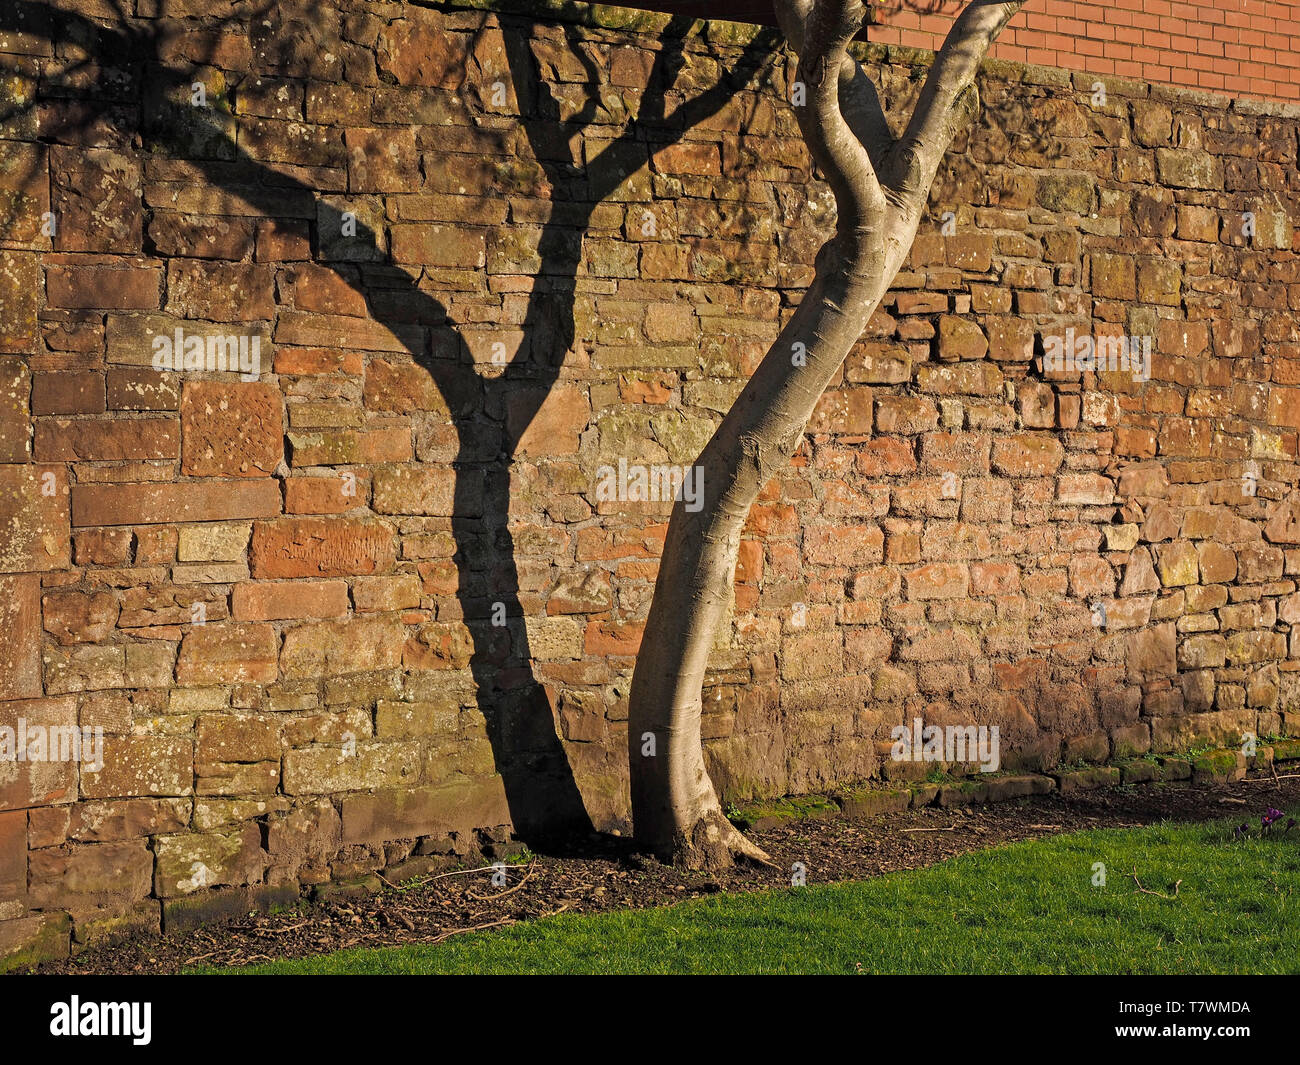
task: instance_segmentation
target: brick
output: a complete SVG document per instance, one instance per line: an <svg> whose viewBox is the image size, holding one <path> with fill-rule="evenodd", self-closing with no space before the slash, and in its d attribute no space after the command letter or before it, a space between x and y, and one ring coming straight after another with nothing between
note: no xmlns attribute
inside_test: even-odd
<svg viewBox="0 0 1300 1065"><path fill-rule="evenodd" d="M90 529L77 532L74 537L75 553L75 563L79 566L123 566L131 559L132 535L130 529Z"/></svg>
<svg viewBox="0 0 1300 1065"><path fill-rule="evenodd" d="M193 740L189 737L126 736L106 736L104 743L104 766L99 772L82 771L82 793L87 798L98 799L141 796L185 796L193 793Z"/></svg>
<svg viewBox="0 0 1300 1065"><path fill-rule="evenodd" d="M423 328L396 323L391 327L380 322L338 315L317 314L298 311L281 310L274 335L275 343L311 348L330 347L363 351L390 352L425 351L426 343Z"/></svg>
<svg viewBox="0 0 1300 1065"><path fill-rule="evenodd" d="M939 321L939 356L945 359L982 359L988 350L988 341L979 325L972 320L944 314Z"/></svg>
<svg viewBox="0 0 1300 1065"><path fill-rule="evenodd" d="M209 714L199 718L197 723L196 760L201 763L234 762L247 763L271 760L278 761L281 755L280 726L275 716L251 714Z"/></svg>
<svg viewBox="0 0 1300 1065"><path fill-rule="evenodd" d="M985 326L989 344L989 357L998 362L1028 362L1033 358L1035 333L1032 323L1019 319L1003 317L990 317Z"/></svg>
<svg viewBox="0 0 1300 1065"><path fill-rule="evenodd" d="M806 429L808 434L850 434L865 435L871 433L873 407L871 390L863 388L829 390L821 396Z"/></svg>
<svg viewBox="0 0 1300 1065"><path fill-rule="evenodd" d="M419 184L419 168L415 130L386 128L382 129L351 128L344 130L350 191L363 193L386 192L408 192Z"/></svg>
<svg viewBox="0 0 1300 1065"><path fill-rule="evenodd" d="M1009 477L1037 477L1053 475L1059 468L1064 460L1064 449L1058 440L1049 435L1031 433L997 439L993 442L991 464L994 471Z"/></svg>
<svg viewBox="0 0 1300 1065"><path fill-rule="evenodd" d="M351 510L363 505L368 497L368 486L354 474L350 477L293 477L285 480L285 511L290 514L336 514Z"/></svg>
<svg viewBox="0 0 1300 1065"><path fill-rule="evenodd" d="M897 396L888 396L876 400L876 428L878 433L885 434L911 435L935 429L938 423L938 412L933 402L927 399Z"/></svg>
<svg viewBox="0 0 1300 1065"><path fill-rule="evenodd" d="M507 431L511 439L517 440L514 451L516 457L551 457L577 454L580 435L591 419L591 408L584 390L570 387L556 387L541 395L530 392L512 394L507 404Z"/></svg>
<svg viewBox="0 0 1300 1065"><path fill-rule="evenodd" d="M353 601L358 612L396 611L413 608L419 605L422 592L421 580L417 574L403 574L394 576L376 577L357 577L352 584Z"/></svg>
<svg viewBox="0 0 1300 1065"><path fill-rule="evenodd" d="M54 244L57 250L110 253L135 253L140 251L143 228L140 166L134 159L119 152L103 149L57 146L51 151L52 207L58 220Z"/></svg>
<svg viewBox="0 0 1300 1065"><path fill-rule="evenodd" d="M414 411L430 411L449 417L450 410L433 377L425 367L415 363L392 362L384 359L374 359L367 365L364 392L364 402L367 409L405 414Z"/></svg>
<svg viewBox="0 0 1300 1065"><path fill-rule="evenodd" d="M348 585L343 580L298 580L289 582L243 582L235 585L232 591L232 617L238 621L268 621L341 617L348 612Z"/></svg>
<svg viewBox="0 0 1300 1065"><path fill-rule="evenodd" d="M132 418L114 421L94 420L44 419L37 424L34 450L36 461L49 462L148 460L174 459L180 456L180 424L173 418Z"/></svg>
<svg viewBox="0 0 1300 1065"><path fill-rule="evenodd" d="M373 509L379 514L406 514L450 517L455 513L463 518L481 513L481 493L476 490L467 491L468 498L457 499L458 479L465 477L455 470L435 467L385 466L374 469L373 486Z"/></svg>
<svg viewBox="0 0 1300 1065"><path fill-rule="evenodd" d="M179 522L230 520L272 517L280 512L280 492L277 484L270 481L211 481L168 484L160 483L84 484L75 486L72 492L72 524L76 526L139 525Z"/></svg>
<svg viewBox="0 0 1300 1065"><path fill-rule="evenodd" d="M407 461L413 457L410 429L404 426L365 431L343 430L328 432L290 432L287 436L290 446L292 463L295 467L382 463Z"/></svg>
<svg viewBox="0 0 1300 1065"><path fill-rule="evenodd" d="M40 257L35 254L0 248L0 288L7 296L0 306L0 352L32 353L38 340L37 315L40 294L42 290Z"/></svg>
<svg viewBox="0 0 1300 1065"><path fill-rule="evenodd" d="M32 378L24 359L12 356L0 356L0 463L27 463L31 453L31 402Z"/></svg>
<svg viewBox="0 0 1300 1065"><path fill-rule="evenodd" d="M966 597L970 590L970 575L966 565L958 563L934 563L908 572L904 575L908 599L917 600L942 599L961 599Z"/></svg>
<svg viewBox="0 0 1300 1065"><path fill-rule="evenodd" d="M179 396L180 382L175 374L152 370L125 368L109 368L106 377L106 402L109 410L172 411L179 409Z"/></svg>
<svg viewBox="0 0 1300 1065"><path fill-rule="evenodd" d="M397 224L391 227L393 260L398 263L418 264L430 267L448 267L464 269L480 269L486 264L486 232L481 229L468 228L461 225L423 224Z"/></svg>
<svg viewBox="0 0 1300 1065"><path fill-rule="evenodd" d="M1091 258L1092 295L1098 299L1133 300L1137 295L1137 271L1136 262L1132 257L1102 253L1094 253Z"/></svg>
<svg viewBox="0 0 1300 1065"><path fill-rule="evenodd" d="M4 465L0 467L0 528L5 530L4 542L0 542L0 573L45 571L67 569L71 560L71 539L69 526L68 475L63 467Z"/></svg>
<svg viewBox="0 0 1300 1065"><path fill-rule="evenodd" d="M119 607L115 596L108 592L85 592L66 589L47 592L42 600L41 608L44 629L63 645L83 642L100 643L110 634L117 620Z"/></svg>
<svg viewBox="0 0 1300 1065"><path fill-rule="evenodd" d="M182 473L193 476L222 476L245 477L270 476L283 459L283 441L282 398L273 385L254 382L229 383L206 381L187 381L182 392L181 421L183 432Z"/></svg>
<svg viewBox="0 0 1300 1065"><path fill-rule="evenodd" d="M884 534L877 525L855 525L834 528L822 527L810 527L805 530L804 550L808 559L817 564L849 566L859 566L883 561Z"/></svg>
<svg viewBox="0 0 1300 1065"><path fill-rule="evenodd" d="M343 518L286 518L275 522L255 522L250 559L253 576L259 579L362 575L382 573L392 568L396 558L396 546L392 530L380 522Z"/></svg>
<svg viewBox="0 0 1300 1065"><path fill-rule="evenodd" d="M275 316L274 280L271 268L262 264L235 262L216 262L193 259L170 259L167 268L167 311L182 318L232 322L241 321L268 320Z"/></svg>
<svg viewBox="0 0 1300 1065"><path fill-rule="evenodd" d="M241 558L249 542L251 526L248 522L238 523L232 522L185 526L178 529L177 559L182 562L234 561Z"/></svg>
<svg viewBox="0 0 1300 1065"><path fill-rule="evenodd" d="M159 309L162 289L162 270L156 265L91 266L50 264L46 268L46 292L49 306L76 309L99 309L113 311Z"/></svg>
<svg viewBox="0 0 1300 1065"><path fill-rule="evenodd" d="M102 413L106 408L104 375L95 371L61 373L39 373L34 376L31 395L31 413L35 415L80 414Z"/></svg>
<svg viewBox="0 0 1300 1065"><path fill-rule="evenodd" d="M510 824L510 813L500 777L492 776L477 780L465 780L434 788L420 788L349 795L342 801L343 843L354 844L382 840L395 830L408 839L420 836L442 837L454 833L470 833L476 828Z"/></svg>
<svg viewBox="0 0 1300 1065"><path fill-rule="evenodd" d="M42 694L40 577L35 575L0 576L0 631L6 635L0 643L0 700L39 698Z"/></svg>
<svg viewBox="0 0 1300 1065"><path fill-rule="evenodd" d="M255 824L250 824L237 831L229 833L189 833L173 836L160 836L154 841L155 863L153 870L153 894L165 899L192 894L203 889L228 885L244 885L260 881L266 861L261 845L261 828Z"/></svg>
<svg viewBox="0 0 1300 1065"><path fill-rule="evenodd" d="M400 622L384 618L354 618L344 621L319 621L297 626L286 631L281 657L281 668L286 679L303 678L396 668L402 665L406 630Z"/></svg>
<svg viewBox="0 0 1300 1065"><path fill-rule="evenodd" d="M177 663L176 678L180 685L228 684L245 682L272 683L278 678L279 641L272 626L263 624L225 623L210 623L192 627L183 638Z"/></svg>
<svg viewBox="0 0 1300 1065"><path fill-rule="evenodd" d="M1104 505L1114 501L1114 484L1110 479L1096 474L1063 474L1057 480L1057 496L1061 503L1085 505Z"/></svg>

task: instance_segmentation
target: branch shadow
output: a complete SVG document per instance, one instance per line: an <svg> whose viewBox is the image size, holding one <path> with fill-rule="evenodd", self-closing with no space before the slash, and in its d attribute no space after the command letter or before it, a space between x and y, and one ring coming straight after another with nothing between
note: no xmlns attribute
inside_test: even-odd
<svg viewBox="0 0 1300 1065"><path fill-rule="evenodd" d="M0 8L0 32L49 34L51 42L70 42L87 56L68 70L80 73L99 58L141 69L136 115L80 90L70 93L79 104L63 108L63 126L43 132L43 139L72 141L96 123L108 122L127 140L195 165L213 186L237 196L266 219L280 218L286 196L316 203L312 262L326 266L364 299L370 319L387 327L415 362L428 372L449 409L456 439L451 527L460 615L469 634L468 666L516 831L533 848L554 852L593 830L558 730L557 713L532 667L509 514L511 459L555 382L576 338L574 303L582 261L582 239L594 210L625 178L647 164L653 145L665 145L722 108L738 88L764 67L755 58L775 50L772 34L750 43L741 61L713 87L667 112L668 91L684 58L684 34L692 19L673 19L654 61L640 115L615 136L582 176L571 173L555 151L557 139L586 134L599 107L600 72L588 56L582 56L592 91L577 118L563 123L559 105L528 49L527 36L543 24L524 19L503 19L507 54L527 142L552 187L580 193L576 213L552 211L543 227L536 253L542 264L522 320L527 342L495 374L480 373L447 305L391 260L385 233L354 217L355 237L346 257L332 257L322 234L344 233L344 212L308 184L255 158L230 137L237 120L212 121L186 104L194 69L212 54L178 68L161 58L166 34L129 19L119 6L117 28L31 0L17 0ZM203 22L203 28L248 25L277 8L272 5ZM0 122L14 117L20 106L0 116Z"/></svg>

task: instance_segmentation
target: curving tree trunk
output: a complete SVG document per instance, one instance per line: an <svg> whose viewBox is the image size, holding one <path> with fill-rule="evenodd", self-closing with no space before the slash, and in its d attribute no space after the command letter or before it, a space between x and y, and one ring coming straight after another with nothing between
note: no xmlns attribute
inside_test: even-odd
<svg viewBox="0 0 1300 1065"><path fill-rule="evenodd" d="M674 508L632 684L629 717L629 751L635 840L642 849L690 868L729 865L738 857L764 862L768 857L727 821L705 766L701 738L702 687L709 657L730 597L742 529L761 488L790 460L819 399L866 326L908 254L939 164L954 136L979 109L973 79L988 47L1023 3L972 1L956 20L929 73L906 131L895 139L880 105L873 82L846 48L861 27L866 8L859 0L777 0L778 19L799 61L794 83L804 87L804 102L795 112L813 159L825 175L838 204L837 231L817 256L815 276L797 309L699 457L703 505L693 513L679 500Z"/></svg>

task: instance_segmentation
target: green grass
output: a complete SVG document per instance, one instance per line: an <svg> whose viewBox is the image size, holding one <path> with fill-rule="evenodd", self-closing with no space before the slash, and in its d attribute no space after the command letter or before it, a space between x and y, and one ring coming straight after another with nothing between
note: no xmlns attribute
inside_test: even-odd
<svg viewBox="0 0 1300 1065"><path fill-rule="evenodd" d="M1087 832L1009 845L959 857L934 866L866 881L712 897L660 908L586 916L562 915L501 930L460 936L438 945L353 950L229 971L262 974L698 973L1300 973L1300 827L1271 838L1231 839L1232 822ZM1175 881L1182 881L1176 899L1138 893L1132 875L1135 866L1144 887L1169 894ZM1092 885L1096 862L1106 864L1106 885ZM835 869L812 869L810 877L834 878Z"/></svg>

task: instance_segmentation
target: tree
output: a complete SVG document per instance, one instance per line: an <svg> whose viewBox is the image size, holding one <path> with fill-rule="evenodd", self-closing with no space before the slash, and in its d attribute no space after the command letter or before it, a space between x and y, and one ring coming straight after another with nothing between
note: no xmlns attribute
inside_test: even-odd
<svg viewBox="0 0 1300 1065"><path fill-rule="evenodd" d="M847 51L867 12L862 0L777 0L778 21L799 61L791 95L803 137L835 196L838 228L818 254L813 279L800 304L696 461L703 502L690 512L680 499L673 510L629 699L629 751L634 832L639 847L691 868L727 865L738 857L764 862L768 857L727 821L705 765L701 736L702 688L709 655L728 602L743 526L761 488L795 453L816 403L865 329L910 250L938 167L955 135L973 119L979 107L974 78L988 48L1024 3L972 0L954 22L928 74L905 130L895 138L868 73Z"/></svg>

